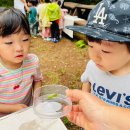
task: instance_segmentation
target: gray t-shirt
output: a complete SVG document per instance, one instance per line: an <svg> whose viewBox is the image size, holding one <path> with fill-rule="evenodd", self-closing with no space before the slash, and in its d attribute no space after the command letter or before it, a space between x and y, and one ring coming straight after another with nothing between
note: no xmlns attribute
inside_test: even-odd
<svg viewBox="0 0 130 130"><path fill-rule="evenodd" d="M116 106L118 106L126 108L130 108L130 74L123 76L115 76L109 73L103 71L98 68L92 60L90 60L87 65L85 70L81 77L81 81L84 83L86 82L90 82L91 84L91 93L95 95L101 99L102 100L109 104Z"/></svg>

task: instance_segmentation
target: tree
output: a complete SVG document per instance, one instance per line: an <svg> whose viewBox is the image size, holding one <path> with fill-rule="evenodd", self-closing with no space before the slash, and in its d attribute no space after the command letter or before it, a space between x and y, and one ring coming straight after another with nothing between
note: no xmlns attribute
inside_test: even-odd
<svg viewBox="0 0 130 130"><path fill-rule="evenodd" d="M13 6L13 0L0 0L0 7L9 7Z"/></svg>

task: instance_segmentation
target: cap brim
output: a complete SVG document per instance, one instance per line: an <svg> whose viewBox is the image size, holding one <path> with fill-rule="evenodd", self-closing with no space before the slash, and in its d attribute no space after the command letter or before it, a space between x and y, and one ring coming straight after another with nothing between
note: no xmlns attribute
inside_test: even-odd
<svg viewBox="0 0 130 130"><path fill-rule="evenodd" d="M76 32L78 32L86 35L89 36L100 39L107 40L115 42L130 42L130 38L125 37L120 35L118 35L114 33L108 32L110 31L103 30L99 28L94 28L90 26L66 26L66 28Z"/></svg>

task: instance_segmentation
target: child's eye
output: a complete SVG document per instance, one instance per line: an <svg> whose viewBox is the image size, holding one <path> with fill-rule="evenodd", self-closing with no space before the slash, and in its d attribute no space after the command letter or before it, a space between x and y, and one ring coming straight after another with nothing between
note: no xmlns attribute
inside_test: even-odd
<svg viewBox="0 0 130 130"><path fill-rule="evenodd" d="M9 44L9 45L14 43L12 42L5 42L5 44Z"/></svg>
<svg viewBox="0 0 130 130"><path fill-rule="evenodd" d="M24 41L29 41L29 38L25 39L22 40Z"/></svg>
<svg viewBox="0 0 130 130"><path fill-rule="evenodd" d="M88 44L89 47L92 48L93 48L93 46Z"/></svg>
<svg viewBox="0 0 130 130"><path fill-rule="evenodd" d="M102 50L103 53L108 53L106 54L110 53L110 52Z"/></svg>

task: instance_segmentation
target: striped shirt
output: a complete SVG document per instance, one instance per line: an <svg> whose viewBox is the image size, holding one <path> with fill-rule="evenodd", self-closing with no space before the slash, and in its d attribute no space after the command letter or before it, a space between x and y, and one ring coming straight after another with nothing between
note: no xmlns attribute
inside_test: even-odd
<svg viewBox="0 0 130 130"><path fill-rule="evenodd" d="M28 54L26 58L25 58L21 67L15 70L12 70L7 68L3 65L0 62L0 103L5 104L15 104L20 103L24 104L29 105L32 98L32 88L33 82L41 81L42 79L42 75L39 68L39 61L37 56L33 54Z"/></svg>

